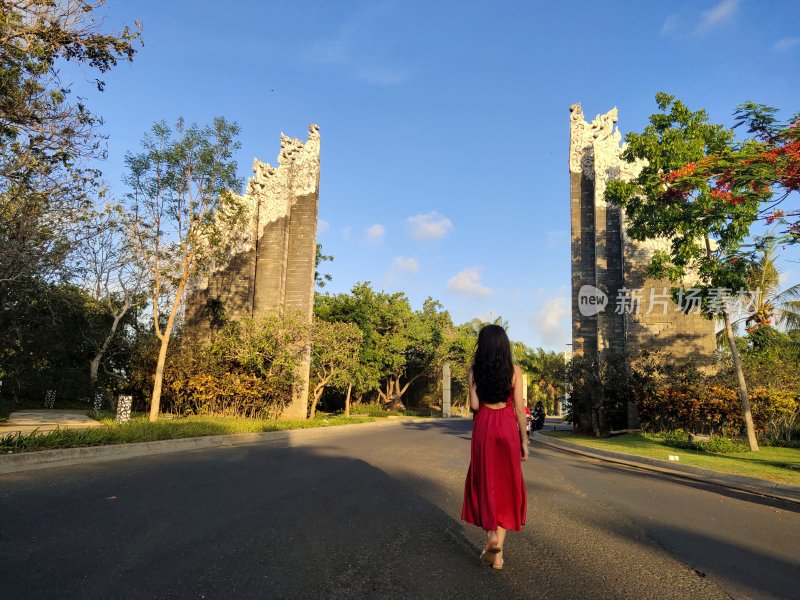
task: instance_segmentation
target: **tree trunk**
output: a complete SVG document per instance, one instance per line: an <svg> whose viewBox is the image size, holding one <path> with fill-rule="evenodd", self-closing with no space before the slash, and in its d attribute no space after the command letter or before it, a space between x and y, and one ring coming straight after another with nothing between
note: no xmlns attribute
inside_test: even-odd
<svg viewBox="0 0 800 600"><path fill-rule="evenodd" d="M735 339L727 310L723 309L722 313L723 317L728 345L731 352L734 366L736 372L740 402L742 408L748 441L751 451L759 451L758 441L755 432L751 411L748 392L738 349L735 343Z"/></svg>
<svg viewBox="0 0 800 600"><path fill-rule="evenodd" d="M154 378L154 384L151 402L149 421L153 422L157 421L160 409L160 400L162 389L164 370L169 342L178 308L182 298L186 282L186 276L180 282L176 292L174 302L163 333L160 337L161 341L161 345ZM159 329L158 320L158 312L154 309L155 327L157 333ZM157 303L157 296L153 301Z"/></svg>
<svg viewBox="0 0 800 600"><path fill-rule="evenodd" d="M98 374L99 367L103 354L102 350L96 354L90 362L90 382L93 389L96 387L96 383Z"/></svg>
<svg viewBox="0 0 800 600"><path fill-rule="evenodd" d="M348 389L345 402L345 417L349 417L350 415L350 406L352 386L351 382L348 387Z"/></svg>
<svg viewBox="0 0 800 600"><path fill-rule="evenodd" d="M723 305L722 313L728 345L731 352L738 383L740 401L742 409L750 451L759 451L758 441L755 432L750 406L748 392L739 354L727 309ZM712 258L710 239L706 234L705 239L706 252L708 258Z"/></svg>
<svg viewBox="0 0 800 600"><path fill-rule="evenodd" d="M119 312L115 314L109 334L106 337L103 344L97 353L90 362L90 380L92 388L95 388L98 374L99 366L102 359L110 344L114 337L120 321L128 311L131 305L126 293L125 301Z"/></svg>
<svg viewBox="0 0 800 600"><path fill-rule="evenodd" d="M171 330L170 332L171 327L168 325L161 340L161 344L155 373L154 378L154 385L151 399L151 403L149 421L153 422L157 421L160 410L160 399L161 395L165 363Z"/></svg>
<svg viewBox="0 0 800 600"><path fill-rule="evenodd" d="M312 419L315 417L317 405L323 393L326 386L326 381L314 388L312 401L310 409L310 413L309 418Z"/></svg>

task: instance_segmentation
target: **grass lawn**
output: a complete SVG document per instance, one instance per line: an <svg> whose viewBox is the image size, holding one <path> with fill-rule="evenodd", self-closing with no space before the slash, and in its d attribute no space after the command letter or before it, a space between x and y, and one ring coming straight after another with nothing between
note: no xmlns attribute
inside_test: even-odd
<svg viewBox="0 0 800 600"><path fill-rule="evenodd" d="M753 477L800 486L800 449L771 447L761 447L760 452L747 452L719 454L671 447L664 444L655 439L637 434L627 434L606 438L592 438L579 436L567 431L541 432L550 437L555 437L579 444L601 449L663 460L667 461L667 455L671 454L680 456L680 463L709 469L720 472Z"/></svg>
<svg viewBox="0 0 800 600"><path fill-rule="evenodd" d="M162 418L153 424L149 422L147 415L134 415L129 423L121 425L115 423L110 413L106 413L106 418L99 419L104 426L90 429L61 429L46 433L8 434L0 438L0 453L18 452L151 441L204 436L262 432L370 422L377 419L369 416L353 416L349 417L320 414L314 419L290 421L282 421L236 418L196 416L181 418Z"/></svg>

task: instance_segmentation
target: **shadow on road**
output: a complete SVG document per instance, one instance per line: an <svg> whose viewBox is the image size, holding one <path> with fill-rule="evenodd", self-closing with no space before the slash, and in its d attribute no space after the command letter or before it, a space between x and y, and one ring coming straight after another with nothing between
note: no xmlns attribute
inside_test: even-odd
<svg viewBox="0 0 800 600"><path fill-rule="evenodd" d="M647 536L633 535L616 521L594 518L590 515L584 516L587 527L604 529L614 536L625 537L641 546L642 551L647 551L658 545L670 553L679 557L691 567L698 576L704 578L708 576L725 582L725 587L734 597L755 598L797 598L797 584L800 571L800 552L787 555L776 549L748 547L731 539L740 533L723 530L714 533L695 531L668 522L673 515L665 514L662 519L636 523L646 531ZM748 523L740 523L741 528L748 529Z"/></svg>
<svg viewBox="0 0 800 600"><path fill-rule="evenodd" d="M468 440L471 439L472 418L464 418L462 419L449 419L430 421L407 421L402 423L402 426L407 429L417 431L429 431L449 435L454 435Z"/></svg>
<svg viewBox="0 0 800 600"><path fill-rule="evenodd" d="M5 598L49 598L57 591L62 597L113 598L333 598L491 597L512 595L502 577L479 564L475 548L458 523L412 488L362 460L333 455L325 448L272 448L254 445L78 467L67 470L29 473L7 483L0 501L4 524L0 544Z"/></svg>
<svg viewBox="0 0 800 600"><path fill-rule="evenodd" d="M719 485L673 475L659 473L636 467L601 461L593 459L587 459L584 463L576 468L585 469L603 469L621 474L628 477L668 481L683 486L701 490L729 498L750 502L795 513L800 513L800 505L790 502L733 489Z"/></svg>

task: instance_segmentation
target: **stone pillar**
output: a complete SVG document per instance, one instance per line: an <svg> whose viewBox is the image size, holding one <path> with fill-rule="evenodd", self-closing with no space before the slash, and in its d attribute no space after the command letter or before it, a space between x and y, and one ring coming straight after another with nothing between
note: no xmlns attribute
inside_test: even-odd
<svg viewBox="0 0 800 600"><path fill-rule="evenodd" d="M528 375L523 373L522 378L522 393L525 404L527 405L528 401Z"/></svg>
<svg viewBox="0 0 800 600"><path fill-rule="evenodd" d="M607 204L605 196L608 181L615 179L630 181L636 178L644 166L642 161L628 162L622 158L621 134L615 125L618 119L616 108L588 123L584 119L581 105L570 106L570 148L569 153L572 271L572 348L575 355L598 359L616 356L630 359L645 349L666 350L676 359L694 358L701 364L711 362L715 348L714 325L700 315L683 315L669 298L669 290L680 284L649 279L646 272L655 250L668 249L669 240L660 239L637 242L626 235L625 215L619 207ZM609 299L606 308L593 315L581 315L579 293L584 286L592 286ZM628 406L628 427L636 427L639 423L634 406ZM617 310L617 301L624 292L629 299L621 312ZM651 308L653 299L661 304Z"/></svg>
<svg viewBox="0 0 800 600"><path fill-rule="evenodd" d="M442 388L442 417L451 417L451 371L449 362L443 365Z"/></svg>
<svg viewBox="0 0 800 600"><path fill-rule="evenodd" d="M313 308L320 165L320 144L319 127L313 123L309 126L307 143L281 134L281 149L276 167L255 159L253 168L254 176L249 179L244 203L249 225L229 257L214 269L208 277L197 281L187 301L187 322L201 331L208 329L208 320L205 316L207 303L212 300L222 308L226 318L233 320L248 316L257 319L268 316L293 313L309 324L313 315ZM297 372L301 382L280 417L288 419L305 419L307 414L310 365L310 339L303 346Z"/></svg>

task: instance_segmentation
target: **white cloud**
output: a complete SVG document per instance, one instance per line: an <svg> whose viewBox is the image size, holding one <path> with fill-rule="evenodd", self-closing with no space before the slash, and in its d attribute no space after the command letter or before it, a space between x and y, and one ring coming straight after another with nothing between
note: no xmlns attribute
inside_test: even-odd
<svg viewBox="0 0 800 600"><path fill-rule="evenodd" d="M481 271L479 267L470 267L465 269L450 279L448 283L447 289L452 292L468 296L479 297L488 297L493 292L490 288L481 283Z"/></svg>
<svg viewBox="0 0 800 600"><path fill-rule="evenodd" d="M398 85L405 82L408 78L408 72L405 70L380 67L361 69L356 75L357 78L371 85L380 86L389 86Z"/></svg>
<svg viewBox="0 0 800 600"><path fill-rule="evenodd" d="M532 323L544 343L552 347L560 347L569 340L570 334L565 325L565 317L569 316L569 298L562 296L547 299L532 319Z"/></svg>
<svg viewBox="0 0 800 600"><path fill-rule="evenodd" d="M777 41L773 46L773 50L780 52L784 52L789 50L799 44L800 44L800 38L794 37L784 38Z"/></svg>
<svg viewBox="0 0 800 600"><path fill-rule="evenodd" d="M418 262L415 258L407 257L396 257L393 261L393 267L394 267L402 271L412 272L416 272L419 270L419 266Z"/></svg>
<svg viewBox="0 0 800 600"><path fill-rule="evenodd" d="M365 233L366 241L371 244L376 244L381 242L385 234L385 227L380 224L374 224L369 227L365 229Z"/></svg>
<svg viewBox="0 0 800 600"><path fill-rule="evenodd" d="M407 221L409 225L411 237L420 240L434 240L442 238L453 229L453 224L448 218L435 211L418 214L408 218Z"/></svg>
<svg viewBox="0 0 800 600"><path fill-rule="evenodd" d="M668 35L673 32L678 28L679 20L678 15L673 14L666 17L661 29L661 35Z"/></svg>
<svg viewBox="0 0 800 600"><path fill-rule="evenodd" d="M724 23L732 20L738 10L738 0L722 0L710 9L702 13L701 17L701 21L695 30L695 33L704 33Z"/></svg>
<svg viewBox="0 0 800 600"><path fill-rule="evenodd" d="M318 219L318 226L317 231L318 235L323 233L329 230L330 228L330 224L327 220L323 219Z"/></svg>
<svg viewBox="0 0 800 600"><path fill-rule="evenodd" d="M365 2L363 7L343 19L335 30L328 36L307 42L299 52L303 60L308 64L335 67L370 85L389 86L401 84L408 79L408 70L389 67L379 65L367 66L365 62L374 61L374 54L368 51L364 43L380 25L380 21L385 21L391 16L395 2L391 1Z"/></svg>

